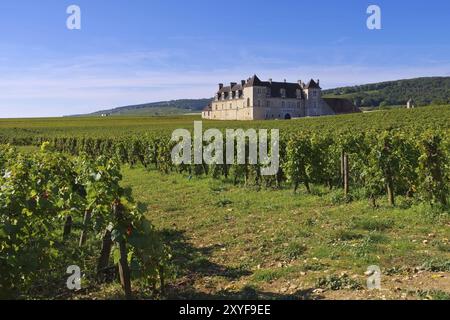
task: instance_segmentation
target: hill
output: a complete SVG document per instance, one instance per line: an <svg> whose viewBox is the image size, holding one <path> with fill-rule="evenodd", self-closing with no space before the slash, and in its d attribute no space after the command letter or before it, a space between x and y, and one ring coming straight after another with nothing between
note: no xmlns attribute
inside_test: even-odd
<svg viewBox="0 0 450 320"><path fill-rule="evenodd" d="M103 114L107 114L113 116L134 116L145 115L149 116L168 115L195 113L199 112L209 103L211 99L179 99L181 100L176 100L156 102L137 105L132 105L108 109L98 111L87 115L88 116L99 116ZM79 117L83 115L75 115Z"/></svg>
<svg viewBox="0 0 450 320"><path fill-rule="evenodd" d="M404 106L411 97L417 105L421 106L433 104L435 105L450 104L450 77L429 77L427 78L419 78L384 82L355 86L344 87L327 90L324 90L324 97L333 98L337 97L350 99L357 107L372 107L400 105Z"/></svg>

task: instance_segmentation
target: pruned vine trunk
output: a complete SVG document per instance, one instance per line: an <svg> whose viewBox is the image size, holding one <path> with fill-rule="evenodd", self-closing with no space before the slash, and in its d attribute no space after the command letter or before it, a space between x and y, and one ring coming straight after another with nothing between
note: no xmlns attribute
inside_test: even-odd
<svg viewBox="0 0 450 320"><path fill-rule="evenodd" d="M130 269L128 263L128 256L126 244L125 239L121 237L118 241L120 255L119 262L119 275L121 284L124 291L127 299L131 299L132 295L131 286L131 276ZM123 207L119 200L116 200L113 205L112 209L118 223L118 224L123 223L124 218L123 215Z"/></svg>
<svg viewBox="0 0 450 320"><path fill-rule="evenodd" d="M394 188L393 184L392 177L388 176L387 182L386 185L387 190L388 200L389 205L394 206L395 206L395 201Z"/></svg>

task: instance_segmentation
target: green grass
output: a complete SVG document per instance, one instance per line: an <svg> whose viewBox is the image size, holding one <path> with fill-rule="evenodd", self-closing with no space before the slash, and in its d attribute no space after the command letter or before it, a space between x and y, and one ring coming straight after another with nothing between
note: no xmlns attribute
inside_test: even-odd
<svg viewBox="0 0 450 320"><path fill-rule="evenodd" d="M429 207L391 208L380 198L380 208L372 209L366 200L334 205L327 199L327 189L316 186L324 196L301 193L294 195L291 189L271 190L257 190L204 178L189 179L181 175L164 175L155 171L147 171L141 168L124 168L124 185L132 187L135 200L148 204L148 217L162 233L173 251L175 270L175 282L190 278L195 279L195 291L184 288L174 296L186 294L197 297L207 292L211 295L218 294L219 289L231 285L237 292L247 286L263 290L269 283L301 279L306 287L314 287L319 279L344 271L362 277L370 264L377 264L384 270L400 268L413 268L425 264L430 271L448 269L448 252L442 250L442 243L448 243L449 215L434 216L427 214ZM435 241L442 241L441 246L423 243L430 233L434 234Z"/></svg>

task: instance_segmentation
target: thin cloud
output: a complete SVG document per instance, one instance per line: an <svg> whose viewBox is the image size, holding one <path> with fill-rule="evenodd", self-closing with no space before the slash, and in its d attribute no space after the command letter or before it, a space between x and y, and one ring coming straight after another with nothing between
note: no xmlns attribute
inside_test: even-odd
<svg viewBox="0 0 450 320"><path fill-rule="evenodd" d="M0 82L0 117L29 115L41 112L44 115L61 115L94 111L105 108L156 101L184 98L197 98L212 97L217 87L217 83L225 83L244 79L256 73L263 79L286 80L294 82L298 80L321 79L321 87L327 88L426 76L449 75L442 70L450 70L450 63L426 63L413 67L407 64L385 65L372 65L367 63L367 58L355 57L350 65L347 53L339 52L333 55L334 59L325 63L321 59L311 62L300 58L297 54L278 56L269 50L257 50L253 48L244 48L234 55L233 63L220 56L216 60L223 62L196 66L192 53L181 50L150 50L125 52L121 53L88 55L68 60L55 57L29 67L24 66L14 68L3 73ZM181 62L193 60L189 66ZM312 49L305 49L300 56Z"/></svg>

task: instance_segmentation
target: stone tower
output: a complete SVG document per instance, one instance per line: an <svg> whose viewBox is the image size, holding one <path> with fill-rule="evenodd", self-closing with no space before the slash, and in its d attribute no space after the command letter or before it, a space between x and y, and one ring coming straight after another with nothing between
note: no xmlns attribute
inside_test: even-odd
<svg viewBox="0 0 450 320"><path fill-rule="evenodd" d="M320 79L319 81L318 79L316 83L312 78L303 88L306 96L306 115L309 116L316 116L320 114L321 96Z"/></svg>

